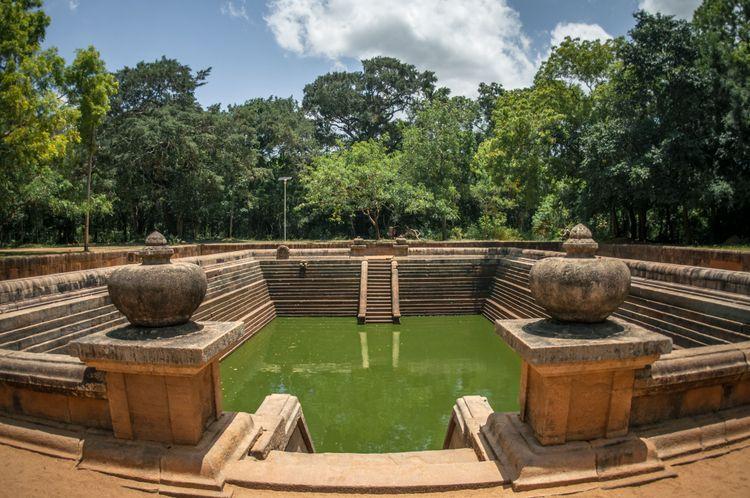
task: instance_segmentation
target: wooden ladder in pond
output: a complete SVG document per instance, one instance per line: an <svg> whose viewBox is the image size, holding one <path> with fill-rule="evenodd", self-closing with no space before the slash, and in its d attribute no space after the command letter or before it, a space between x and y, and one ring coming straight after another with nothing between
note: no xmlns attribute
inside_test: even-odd
<svg viewBox="0 0 750 498"><path fill-rule="evenodd" d="M360 323L400 323L400 314L398 302L398 274L397 263L389 259L374 259L363 260L362 273L360 300Z"/></svg>

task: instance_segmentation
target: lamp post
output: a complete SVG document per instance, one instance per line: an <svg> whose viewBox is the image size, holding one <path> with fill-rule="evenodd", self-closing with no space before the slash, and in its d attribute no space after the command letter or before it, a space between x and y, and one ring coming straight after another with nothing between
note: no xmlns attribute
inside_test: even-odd
<svg viewBox="0 0 750 498"><path fill-rule="evenodd" d="M283 241L286 242L287 236L287 183L292 177L284 176L286 177L280 177L278 180L283 182L284 188L284 222L283 237Z"/></svg>

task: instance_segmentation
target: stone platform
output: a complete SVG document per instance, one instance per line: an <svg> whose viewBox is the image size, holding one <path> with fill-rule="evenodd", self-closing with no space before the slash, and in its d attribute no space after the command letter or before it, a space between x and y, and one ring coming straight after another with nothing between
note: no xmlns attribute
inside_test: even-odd
<svg viewBox="0 0 750 498"><path fill-rule="evenodd" d="M546 445L602 438L620 437L627 434L629 421L635 371L652 363L662 354L670 352L672 345L670 339L619 319L611 319L601 323L589 324L558 323L550 320L497 320L496 331L522 358L522 372L519 403L521 420L528 423L541 444Z"/></svg>
<svg viewBox="0 0 750 498"><path fill-rule="evenodd" d="M153 329L127 326L94 334L70 343L71 353L76 355L87 365L106 373L106 380L109 409L114 435L118 438L181 444L197 444L201 439L204 429L221 415L222 397L219 376L219 358L240 340L245 332L243 322L189 322L183 325Z"/></svg>

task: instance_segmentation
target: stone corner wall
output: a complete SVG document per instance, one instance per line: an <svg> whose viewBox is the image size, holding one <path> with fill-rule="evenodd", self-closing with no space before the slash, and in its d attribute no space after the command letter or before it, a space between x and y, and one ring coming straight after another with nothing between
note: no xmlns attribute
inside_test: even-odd
<svg viewBox="0 0 750 498"><path fill-rule="evenodd" d="M625 259L640 260L673 264L735 271L750 272L750 251L719 249L711 249L645 244L601 244L598 251L599 255Z"/></svg>
<svg viewBox="0 0 750 498"><path fill-rule="evenodd" d="M19 415L110 430L111 424L104 380L101 373L85 365L77 359L66 355L30 353L11 351L0 351L0 411L11 416Z"/></svg>
<svg viewBox="0 0 750 498"><path fill-rule="evenodd" d="M662 357L648 368L638 371L635 378L630 420L631 426L639 426L660 422L666 420L707 414L734 407L750 404L750 341L739 343L678 350Z"/></svg>

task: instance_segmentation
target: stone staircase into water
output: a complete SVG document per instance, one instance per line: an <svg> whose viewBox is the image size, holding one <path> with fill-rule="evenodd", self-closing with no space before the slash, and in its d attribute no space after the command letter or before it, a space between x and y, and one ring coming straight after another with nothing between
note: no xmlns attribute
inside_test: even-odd
<svg viewBox="0 0 750 498"><path fill-rule="evenodd" d="M67 353L67 346L70 341L96 332L127 324L127 319L112 305L105 286L100 285L65 294L52 294L24 302L12 303L14 308L4 311L0 309L0 349L38 353ZM246 337L254 333L275 317L275 309L269 295L258 261L247 259L204 265L208 281L208 289L204 301L194 315L192 320L244 321Z"/></svg>
<svg viewBox="0 0 750 498"><path fill-rule="evenodd" d="M365 323L394 323L394 318L392 309L391 268L391 259L379 259L373 258L368 260L367 287L366 306Z"/></svg>
<svg viewBox="0 0 750 498"><path fill-rule="evenodd" d="M672 338L675 349L734 343L750 340L750 297L737 294L637 277L633 277L630 293L625 302L613 315ZM536 260L525 258L500 260L488 297L485 301L482 312L489 320L506 319L547 318L546 312L534 301L529 289L528 274Z"/></svg>

